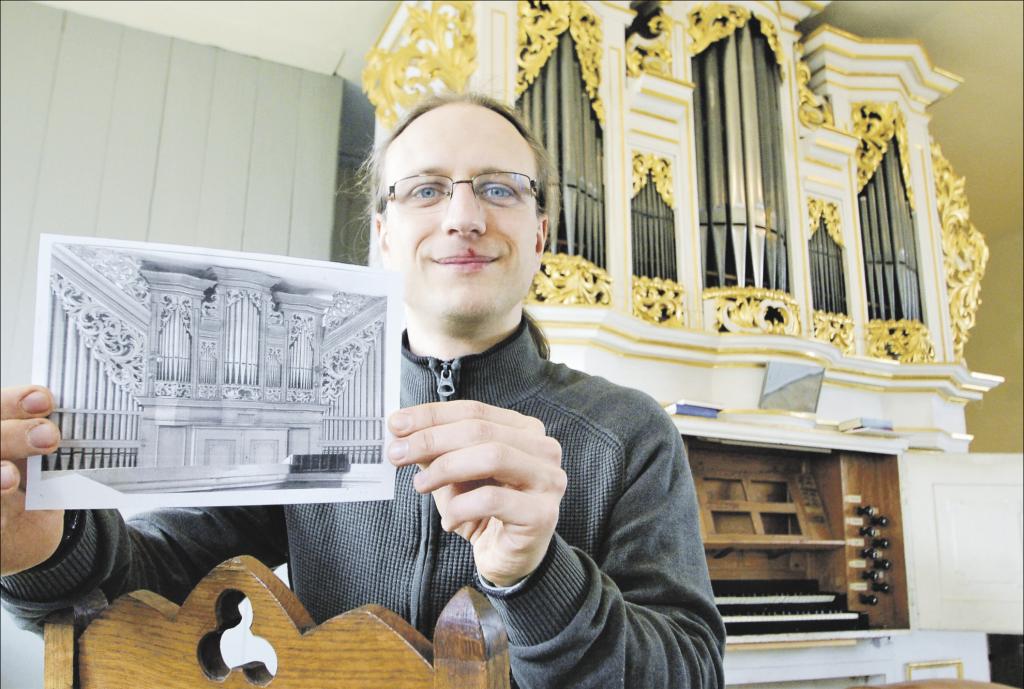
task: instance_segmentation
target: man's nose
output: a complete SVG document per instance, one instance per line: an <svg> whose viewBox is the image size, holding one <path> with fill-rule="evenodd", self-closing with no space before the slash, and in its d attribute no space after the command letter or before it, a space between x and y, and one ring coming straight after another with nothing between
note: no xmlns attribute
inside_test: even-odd
<svg viewBox="0 0 1024 689"><path fill-rule="evenodd" d="M447 232L463 234L471 233L482 234L486 231L486 220L483 207L475 195L472 184L467 181L460 181L453 185L445 219L445 228Z"/></svg>

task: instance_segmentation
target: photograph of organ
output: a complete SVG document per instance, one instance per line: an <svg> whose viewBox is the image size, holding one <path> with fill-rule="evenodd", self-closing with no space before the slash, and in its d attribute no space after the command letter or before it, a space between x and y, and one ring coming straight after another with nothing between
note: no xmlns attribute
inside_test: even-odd
<svg viewBox="0 0 1024 689"><path fill-rule="evenodd" d="M282 479L278 471L268 475L255 467L288 466L290 477L315 475L322 480L345 472L354 464L381 464L384 439L384 352L387 297L328 290L321 284L304 284L298 273L283 277L234 265L208 263L195 255L174 259L157 252L129 251L102 246L57 243L53 246L49 285L49 386L59 398L55 418L64 439L58 451L43 458L42 471L51 476L73 471L123 491L201 490L225 484L222 475L196 469L254 467L231 485L273 487Z"/></svg>

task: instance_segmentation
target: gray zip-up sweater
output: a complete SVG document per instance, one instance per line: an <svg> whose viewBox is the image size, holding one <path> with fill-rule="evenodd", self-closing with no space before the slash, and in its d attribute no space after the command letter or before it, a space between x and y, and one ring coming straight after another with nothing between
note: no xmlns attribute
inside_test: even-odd
<svg viewBox="0 0 1024 689"><path fill-rule="evenodd" d="M123 522L116 511L87 511L63 556L1 581L5 606L32 628L51 610L96 600L99 591L108 599L139 588L151 589L178 603L209 570L232 555L251 554L273 567L288 561L290 582L317 623L369 602L391 608L429 636L444 605L459 588L470 583L485 591L508 628L513 678L521 689L721 687L724 628L713 601L700 534L694 487L679 434L664 411L646 395L541 359L524 322L514 335L486 352L452 362L454 398L477 400L541 419L549 435L561 442L568 481L555 536L541 565L522 585L506 591L492 589L477 579L470 543L443 530L431 497L418 495L412 488L413 467L398 470L394 500L356 503L160 510ZM401 403L404 407L438 400L440 363L403 351Z"/></svg>

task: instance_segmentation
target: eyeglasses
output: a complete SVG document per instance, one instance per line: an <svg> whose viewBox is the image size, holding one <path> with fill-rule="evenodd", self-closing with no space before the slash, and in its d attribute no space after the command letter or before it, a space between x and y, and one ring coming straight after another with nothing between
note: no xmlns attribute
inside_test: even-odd
<svg viewBox="0 0 1024 689"><path fill-rule="evenodd" d="M497 208L515 208L525 205L530 198L537 196L537 186L534 180L523 174L511 172L490 172L477 175L470 179L455 180L443 175L416 175L401 179L389 186L387 200L410 212L427 212L444 208L447 201L451 199L456 184L470 184L476 198L486 206Z"/></svg>

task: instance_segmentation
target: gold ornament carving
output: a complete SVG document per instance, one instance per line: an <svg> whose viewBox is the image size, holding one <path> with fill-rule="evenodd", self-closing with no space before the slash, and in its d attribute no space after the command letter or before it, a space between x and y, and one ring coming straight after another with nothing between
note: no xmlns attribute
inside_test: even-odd
<svg viewBox="0 0 1024 689"><path fill-rule="evenodd" d="M581 75L595 114L602 125L605 121L604 105L598 96L603 39L600 19L586 3L575 0L544 2L533 0L518 0L518 40L516 88L516 96L521 95L535 80L557 46L559 37L564 31L569 30L581 65Z"/></svg>
<svg viewBox="0 0 1024 689"><path fill-rule="evenodd" d="M527 299L528 303L568 305L611 305L611 278L605 270L579 256L547 253L543 253L541 268L535 276Z"/></svg>
<svg viewBox="0 0 1024 689"><path fill-rule="evenodd" d="M663 14L659 14L649 19L648 28L656 37L652 39L644 39L638 34L632 35L626 45L627 54L626 59L627 75L633 77L639 76L643 73L660 76L671 76L672 55L671 50L671 20Z"/></svg>
<svg viewBox="0 0 1024 689"><path fill-rule="evenodd" d="M813 336L817 340L834 345L842 352L847 355L854 353L854 341L853 330L854 326L852 318L848 315L818 310L814 310L812 315L813 321Z"/></svg>
<svg viewBox="0 0 1024 689"><path fill-rule="evenodd" d="M713 320L706 317L706 321L713 323L713 332L755 333L797 335L801 332L798 307L794 298L787 293L778 290L750 287L718 287L704 289L703 300L713 308Z"/></svg>
<svg viewBox="0 0 1024 689"><path fill-rule="evenodd" d="M695 56L717 41L729 37L738 29L743 28L752 17L758 20L761 32L774 54L781 74L784 78L783 57L777 31L773 23L754 14L747 8L733 5L713 3L692 9L689 13L689 24L687 32L691 38L690 53Z"/></svg>
<svg viewBox="0 0 1024 689"><path fill-rule="evenodd" d="M644 154L633 152L633 184L632 199L647 185L649 176L653 178L657 192L669 208L674 208L674 200L671 164L667 159L658 157L650 153Z"/></svg>
<svg viewBox="0 0 1024 689"><path fill-rule="evenodd" d="M667 327L682 328L685 324L685 316L683 308L683 288L677 283L668 279L632 276L633 314L647 322Z"/></svg>
<svg viewBox="0 0 1024 689"><path fill-rule="evenodd" d="M811 237L820 228L820 220L824 217L826 230L829 235L838 246L843 247L839 210L838 204L811 197L808 201L808 211Z"/></svg>
<svg viewBox="0 0 1024 689"><path fill-rule="evenodd" d="M433 2L427 7L406 3L407 18L392 48L385 50L375 46L367 55L362 77L364 91L376 109L377 118L386 127L392 127L400 115L426 94L441 91L461 92L476 67L477 44L473 29L473 3L466 1Z"/></svg>
<svg viewBox="0 0 1024 689"><path fill-rule="evenodd" d="M900 320L872 320L868 322L867 332L868 338L868 355L872 357L893 359L903 363L927 363L935 360L935 354L928 329L923 323L913 320L902 319Z"/></svg>
<svg viewBox="0 0 1024 689"><path fill-rule="evenodd" d="M943 156L940 146L932 141L931 152L936 188L937 205L942 231L942 244L947 288L953 332L954 353L958 361L963 359L969 331L975 324L977 311L981 303L980 293L981 283L989 256L989 250L982 235L969 219L969 205L965 190L965 178L957 176L948 160Z"/></svg>
<svg viewBox="0 0 1024 689"><path fill-rule="evenodd" d="M912 190L909 164L910 156L908 133L904 117L896 103L861 102L853 104L853 133L860 138L861 144L857 152L858 182L858 193L868 183L875 172L894 137L897 141L901 167L907 198L911 208L915 208L914 198Z"/></svg>
<svg viewBox="0 0 1024 689"><path fill-rule="evenodd" d="M809 86L811 75L810 67L802 57L804 48L801 43L794 44L796 74L800 99L798 114L799 119L807 127L819 127L823 125L834 125L834 118L830 103L825 99L820 97L811 90Z"/></svg>

